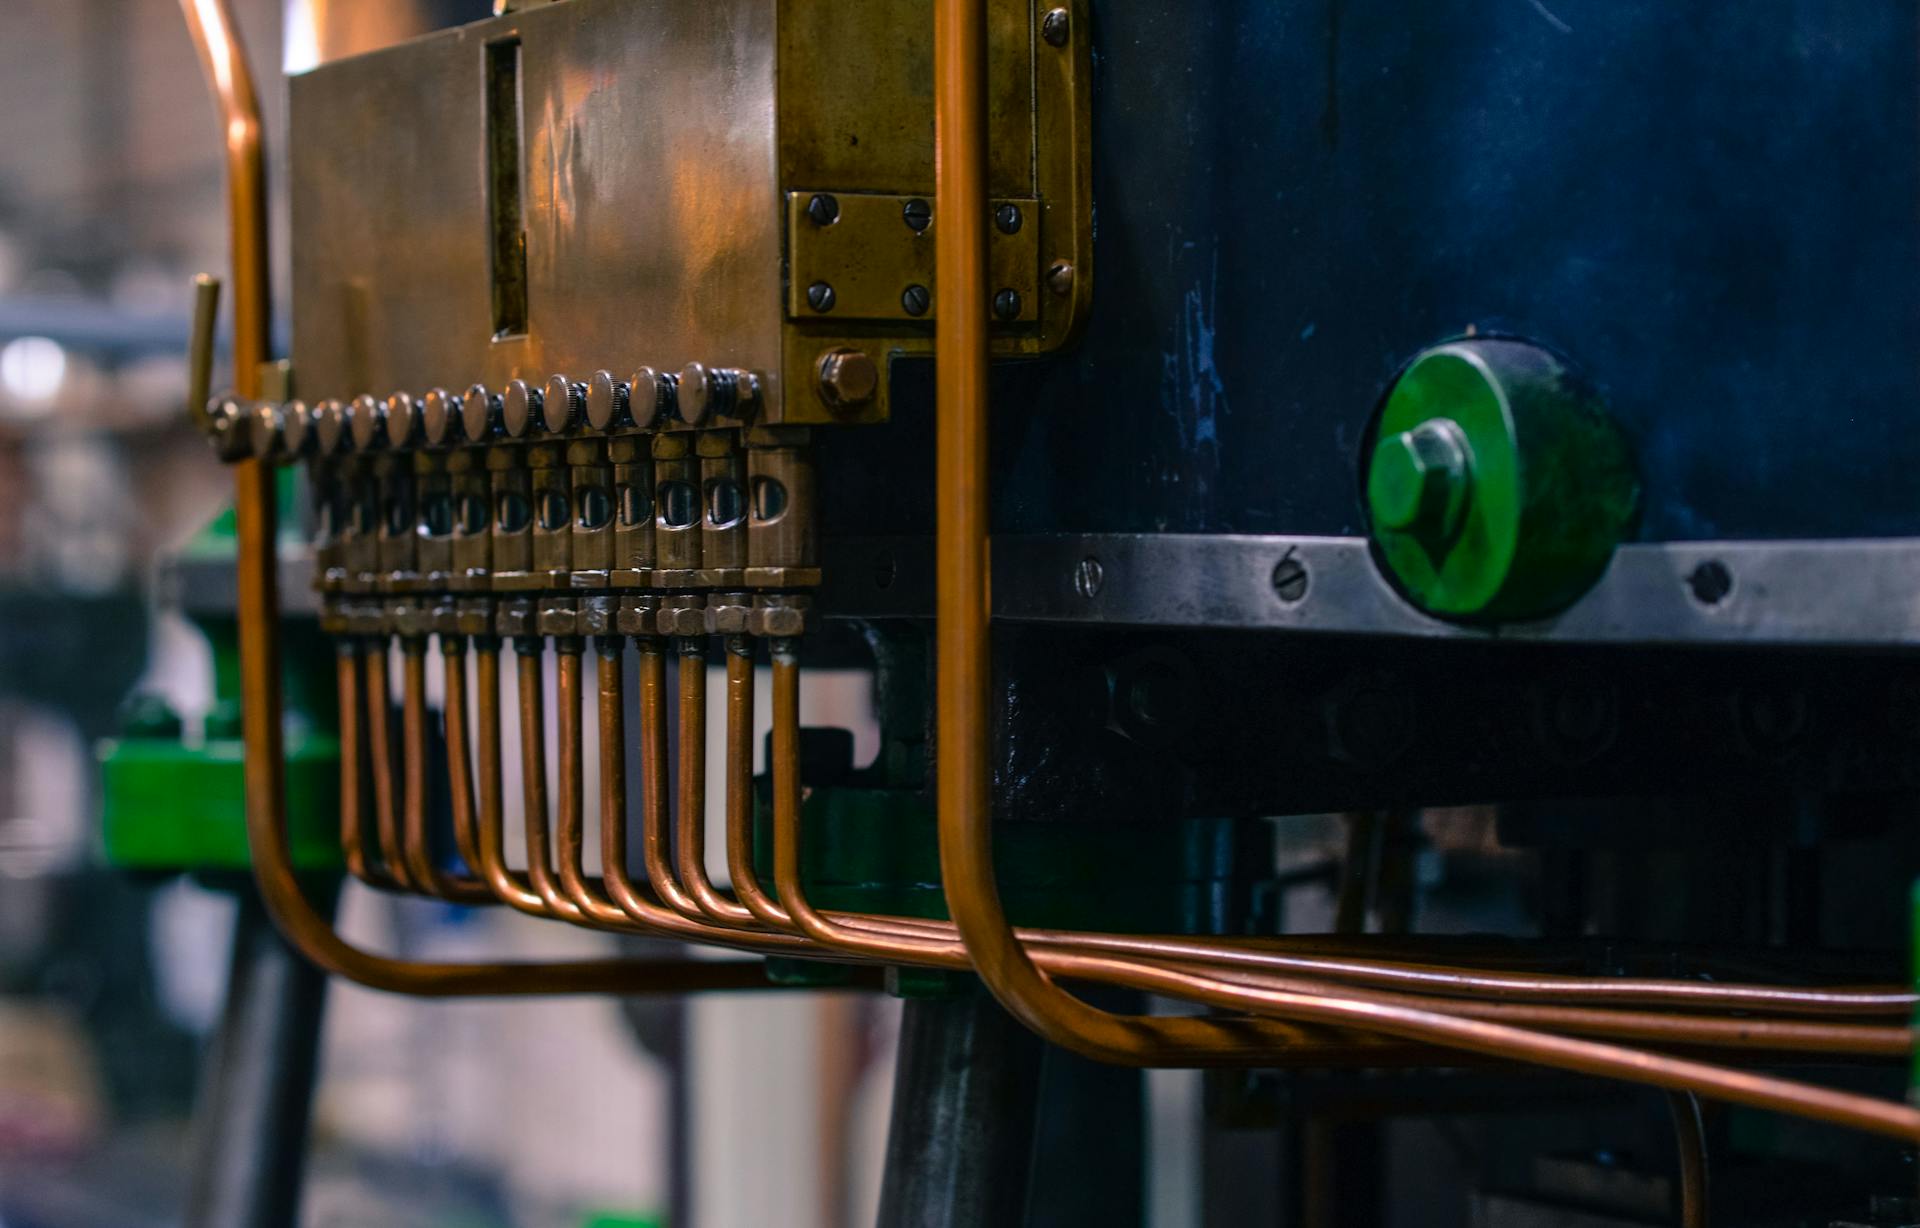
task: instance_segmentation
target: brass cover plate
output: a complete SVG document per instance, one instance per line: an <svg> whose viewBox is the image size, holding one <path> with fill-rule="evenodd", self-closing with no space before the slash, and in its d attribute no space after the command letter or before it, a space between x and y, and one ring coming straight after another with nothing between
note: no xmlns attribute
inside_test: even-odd
<svg viewBox="0 0 1920 1228"><path fill-rule="evenodd" d="M808 216L808 205L819 192L789 192L787 230L790 239L789 316L803 321L821 317L914 323L932 321L937 314L930 304L917 315L904 306L904 292L911 286L934 289L934 246L938 219L929 220L924 230L914 231L904 219L909 202L927 203L924 197L832 194L839 217L829 225L818 225ZM993 207L1018 209L1022 222L1011 235L995 227L989 233L990 293L1012 288L1020 298L1020 310L1002 322L1032 322L1038 319L1040 201L1030 198L993 200ZM815 310L808 301L809 288L817 283L832 287L835 298L828 311Z"/></svg>

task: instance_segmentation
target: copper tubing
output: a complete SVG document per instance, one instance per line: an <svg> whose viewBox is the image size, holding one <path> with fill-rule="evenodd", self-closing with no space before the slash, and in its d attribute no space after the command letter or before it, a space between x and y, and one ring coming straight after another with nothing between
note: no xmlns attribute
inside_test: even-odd
<svg viewBox="0 0 1920 1228"><path fill-rule="evenodd" d="M394 885L390 879L372 868L365 855L363 831L362 794L363 780L360 683L362 669L360 645L356 639L345 638L337 646L336 676L338 693L340 763L340 842L347 872L372 886L385 887Z"/></svg>
<svg viewBox="0 0 1920 1228"><path fill-rule="evenodd" d="M642 820L641 851L648 882L661 901L684 919L699 922L708 920L698 902L685 891L672 871L669 843L669 801L667 716L664 642L656 637L638 638ZM705 694L704 645L692 638L679 641L680 725L680 768L676 803L681 812L705 807Z"/></svg>
<svg viewBox="0 0 1920 1228"><path fill-rule="evenodd" d="M364 694L368 736L368 751L372 769L376 837L384 870L402 890L417 890L424 884L415 882L406 864L402 849L396 811L393 753L390 726L390 688L388 646L386 640L376 640L364 655Z"/></svg>
<svg viewBox="0 0 1920 1228"><path fill-rule="evenodd" d="M373 988L431 996L560 993L688 992L702 989L768 987L758 962L645 961L533 964L443 964L396 960L346 944L304 896L291 861L284 814L285 773L277 585L275 472L256 458L235 464L235 506L237 549L237 615L242 691L245 809L253 872L268 910L287 940L318 966ZM225 137L235 293L233 352L237 395L257 398L269 332L264 155L257 95L227 0L182 0L182 8L218 107Z"/></svg>
<svg viewBox="0 0 1920 1228"><path fill-rule="evenodd" d="M467 640L464 636L442 634L444 712L443 737L447 749L449 785L449 805L456 848L469 871L476 875L480 873L481 860L477 838L470 753L468 749L468 698L466 660Z"/></svg>
<svg viewBox="0 0 1920 1228"><path fill-rule="evenodd" d="M479 816L475 833L482 877L501 900L522 913L549 918L556 916L542 897L530 887L524 874L516 874L507 867L504 852L504 818L499 666L500 642L490 638L475 642L478 725L478 780ZM450 771L457 761L454 752L456 710L448 704L448 736ZM464 749L465 708L458 710L459 741Z"/></svg>
<svg viewBox="0 0 1920 1228"><path fill-rule="evenodd" d="M410 640L402 643L403 676L402 747L404 796L403 811L403 859L411 881L428 894L447 901L471 905L497 902L484 882L447 873L433 863L427 828L428 804L427 764L428 752L425 647L424 640Z"/></svg>
<svg viewBox="0 0 1920 1228"><path fill-rule="evenodd" d="M1668 1094L1669 1107L1674 1125L1679 1158L1681 1202L1680 1228L1709 1228L1709 1172L1704 1123L1699 1098L1692 1093L1675 1091Z"/></svg>
<svg viewBox="0 0 1920 1228"><path fill-rule="evenodd" d="M580 872L578 834L562 836L561 845L572 854L562 859L561 876L572 897L594 917L611 908L649 932L726 946L804 957L822 954L816 945L783 933L731 930L695 921L664 906L631 880L626 868L629 852L626 787L626 751L622 641L601 640L599 659L600 778L602 882L608 896L595 898ZM656 687L655 707L664 707ZM664 719L664 713L654 712L654 724ZM642 719L647 720L647 705L643 704Z"/></svg>
<svg viewBox="0 0 1920 1228"><path fill-rule="evenodd" d="M753 663L751 643L745 636L729 636L726 641L726 727L724 775L726 819L728 832L749 821L751 802L753 715ZM721 924L758 929L765 922L739 901L727 898L712 882L705 865L706 824L704 806L681 805L675 823L675 863L681 885L706 916ZM683 782L690 773L705 771L704 752L696 759L688 757L689 742L705 743L705 682L699 684L699 711L695 716L683 717L681 768ZM683 714L686 710L689 681L684 675L691 665L704 672L704 657L692 659L681 657Z"/></svg>
<svg viewBox="0 0 1920 1228"><path fill-rule="evenodd" d="M554 876L549 839L549 809L545 747L543 646L539 639L529 638L515 642L518 664L517 697L520 722L524 825L528 882L553 914L576 922L584 919L580 908L563 893ZM571 656L574 669L574 690L577 695L578 647L572 652L560 651L563 678L566 659Z"/></svg>

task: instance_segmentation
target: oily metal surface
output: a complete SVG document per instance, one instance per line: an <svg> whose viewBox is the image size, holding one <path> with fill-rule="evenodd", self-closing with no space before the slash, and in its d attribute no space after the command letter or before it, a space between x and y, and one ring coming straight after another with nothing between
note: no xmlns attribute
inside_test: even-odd
<svg viewBox="0 0 1920 1228"><path fill-rule="evenodd" d="M779 400L781 239L774 152L774 4L767 0L691 5L577 0L524 11L396 48L328 65L291 80L295 370L309 398L543 379L557 370L583 377L596 369L677 368L689 361L763 371L770 405ZM495 337L485 91L489 44L518 38L527 330Z"/></svg>

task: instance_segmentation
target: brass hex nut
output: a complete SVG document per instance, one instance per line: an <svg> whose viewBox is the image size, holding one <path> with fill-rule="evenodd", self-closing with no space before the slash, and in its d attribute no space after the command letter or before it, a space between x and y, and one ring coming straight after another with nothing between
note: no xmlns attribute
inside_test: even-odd
<svg viewBox="0 0 1920 1228"><path fill-rule="evenodd" d="M753 613L753 609L749 597L742 593L713 594L709 599L707 624L709 632L722 635L743 634L748 632Z"/></svg>
<svg viewBox="0 0 1920 1228"><path fill-rule="evenodd" d="M462 598L456 604L456 630L462 634L482 637L494 634L495 613L493 601L489 598Z"/></svg>
<svg viewBox="0 0 1920 1228"><path fill-rule="evenodd" d="M748 633L765 638L783 638L801 635L805 630L810 601L806 598L783 595L756 598L752 616L748 628Z"/></svg>
<svg viewBox="0 0 1920 1228"><path fill-rule="evenodd" d="M699 637L707 634L706 612L704 598L697 596L673 596L665 599L658 613L657 622L658 635L682 637Z"/></svg>
<svg viewBox="0 0 1920 1228"><path fill-rule="evenodd" d="M430 605L408 597L387 602L388 619L395 633L405 638L423 638L431 632Z"/></svg>
<svg viewBox="0 0 1920 1228"><path fill-rule="evenodd" d="M517 597L499 601L495 621L497 634L504 637L525 636L535 634L535 612L533 599Z"/></svg>
<svg viewBox="0 0 1920 1228"><path fill-rule="evenodd" d="M615 627L620 634L633 636L657 634L659 598L651 596L636 596L620 598L615 617Z"/></svg>
<svg viewBox="0 0 1920 1228"><path fill-rule="evenodd" d="M818 360L817 371L821 395L830 406L837 409L855 409L870 403L879 391L880 377L878 366L872 357L865 351L848 347L842 347L826 351Z"/></svg>
<svg viewBox="0 0 1920 1228"><path fill-rule="evenodd" d="M536 617L536 627L540 634L550 636L573 636L581 634L578 602L571 598L548 597L540 600Z"/></svg>
<svg viewBox="0 0 1920 1228"><path fill-rule="evenodd" d="M600 596L580 600L579 634L604 636L617 633L618 601L613 597Z"/></svg>
<svg viewBox="0 0 1920 1228"><path fill-rule="evenodd" d="M461 632L457 603L450 597L443 597L432 600L428 615L428 622L432 631L442 635L455 635Z"/></svg>

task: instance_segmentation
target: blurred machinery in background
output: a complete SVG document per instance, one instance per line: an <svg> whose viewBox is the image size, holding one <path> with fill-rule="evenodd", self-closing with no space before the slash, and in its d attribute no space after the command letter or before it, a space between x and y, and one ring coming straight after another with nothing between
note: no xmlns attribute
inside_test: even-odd
<svg viewBox="0 0 1920 1228"><path fill-rule="evenodd" d="M290 79L291 350L277 354L269 321L265 166L255 86L223 0L182 0L222 111L233 222L234 389L209 396L216 284L203 282L191 406L236 480L229 669L237 737L188 758L118 759L108 841L126 864L250 867L268 915L314 969L423 997L884 986L907 998L880 1215L884 1225L1144 1222L1138 1068L1209 1068L1206 1122L1193 1133L1206 1221L1316 1225L1913 1224L1919 1112L1901 1101L1913 1048L1908 944L1920 701L1916 384L1919 17L1903 6L1757 4L1695 20L1653 4L1166 3L1161 0L562 0L320 66ZM355 946L330 921L333 873L382 889L733 952L592 962L421 962ZM200 1223L279 1222L300 1148L245 1145L304 1113L303 1061L264 1042L228 1063L230 1142L202 1153L253 1189ZM859 658L874 670L880 754L857 766L847 731L801 726L802 662ZM1445 860L1482 874L1448 933L1423 932L1418 906ZM1338 907L1320 924L1277 908L1295 873L1337 881ZM1301 863L1308 819L1343 814L1341 856ZM200 807L210 783L245 769L244 806ZM755 690L772 691L766 772L755 775ZM259 1016L268 1033L315 1012L294 995ZM710 781L726 873L706 858Z"/></svg>

